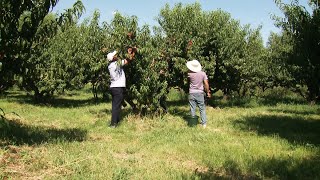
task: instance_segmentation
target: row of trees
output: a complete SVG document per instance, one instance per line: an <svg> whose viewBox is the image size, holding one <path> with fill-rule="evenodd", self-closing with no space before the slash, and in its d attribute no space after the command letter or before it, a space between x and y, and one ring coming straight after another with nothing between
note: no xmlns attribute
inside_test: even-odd
<svg viewBox="0 0 320 180"><path fill-rule="evenodd" d="M276 23L283 31L279 34L271 34L269 39L268 46L264 47L259 28L253 30L249 25L241 26L239 22L233 19L230 14L221 10L205 12L198 3L188 5L176 4L173 8L168 5L162 8L157 19L160 25L151 28L147 25L139 26L137 17L133 16L129 17L117 13L111 22L105 22L101 23L98 10L89 18L79 24L78 20L84 10L83 4L78 0L71 9L61 14L54 14L49 11L58 2L53 0L31 1L21 1L21 4L5 0L1 2L1 41L0 91L3 91L15 84L28 91L32 92L37 99L41 99L72 89L80 89L90 82L95 98L100 94L106 95L109 82L107 68L108 64L101 49L106 48L108 52L117 49L120 53L120 57L125 58L127 46L138 46L138 54L133 64L126 69L128 95L127 100L135 107L140 110L147 108L157 110L165 100L169 89L173 87L180 87L185 90L188 88L185 75L187 71L185 64L188 60L196 59L200 61L208 75L212 91L220 90L226 95L235 95L243 96L256 94L256 89L264 90L278 86L286 87L298 92L311 101L320 101L319 28L319 7L316 1L310 2L313 12L309 12L295 1L290 4L284 4L280 1L275 1L286 16L282 19L276 19Z"/></svg>
<svg viewBox="0 0 320 180"><path fill-rule="evenodd" d="M269 40L270 44L270 52L274 58L275 63L281 64L285 70L284 81L285 82L284 86L289 87L298 92L303 96L310 101L320 101L320 21L320 6L319 8L320 1L316 0L311 0L309 4L312 9L310 13L305 7L299 5L299 1L295 0L290 4L284 4L278 0L276 2L285 15L285 19L276 19L277 24L282 30L282 34L272 34ZM304 87L305 85L307 89L307 93L301 91L301 87Z"/></svg>
<svg viewBox="0 0 320 180"><path fill-rule="evenodd" d="M35 97L49 96L54 90L40 88L39 84L47 82L41 82L42 79L47 76L46 64L50 63L48 61L41 59L42 53L48 46L51 41L59 32L63 31L71 25L76 23L76 21L84 11L84 7L81 1L76 2L72 8L59 15L50 13L52 9L58 2L58 0L48 0L34 1L30 0L26 1L14 1L5 0L0 2L1 8L0 7L1 42L0 56L1 60L0 81L0 92L16 84L28 91L33 90Z"/></svg>

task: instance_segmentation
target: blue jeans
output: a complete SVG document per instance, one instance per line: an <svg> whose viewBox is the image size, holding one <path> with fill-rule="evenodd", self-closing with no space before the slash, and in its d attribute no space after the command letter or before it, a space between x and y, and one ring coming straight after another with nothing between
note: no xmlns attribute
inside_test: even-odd
<svg viewBox="0 0 320 180"><path fill-rule="evenodd" d="M199 108L201 120L201 124L204 125L207 123L205 107L204 94L205 93L190 93L188 98L189 100L190 109L191 113L191 116L195 117L196 115L196 107L198 106Z"/></svg>

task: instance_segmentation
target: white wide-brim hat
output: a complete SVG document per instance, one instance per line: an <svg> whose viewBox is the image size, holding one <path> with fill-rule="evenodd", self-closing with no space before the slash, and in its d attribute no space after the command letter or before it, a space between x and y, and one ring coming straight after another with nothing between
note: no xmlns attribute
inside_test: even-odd
<svg viewBox="0 0 320 180"><path fill-rule="evenodd" d="M107 59L110 61L112 61L114 57L117 53L116 49L115 51L112 52L107 54Z"/></svg>
<svg viewBox="0 0 320 180"><path fill-rule="evenodd" d="M197 60L191 60L193 61L188 61L186 64L188 69L191 71L196 72L200 72L202 69L200 62Z"/></svg>

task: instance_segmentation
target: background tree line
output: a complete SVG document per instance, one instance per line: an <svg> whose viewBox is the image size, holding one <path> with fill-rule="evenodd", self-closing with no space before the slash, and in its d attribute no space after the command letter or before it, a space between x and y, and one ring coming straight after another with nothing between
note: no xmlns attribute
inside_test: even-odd
<svg viewBox="0 0 320 180"><path fill-rule="evenodd" d="M198 59L209 76L209 82L213 92L221 90L225 96L259 96L259 92L279 86L297 92L311 102L320 102L320 32L319 1L310 1L311 12L294 0L291 4L284 4L279 0L274 1L284 14L284 18L275 18L276 25L281 29L281 33L271 35L265 48L260 32L261 27L254 29L249 25L241 26L239 21L232 18L231 14L221 10L213 11L203 11L198 3L186 5L177 4L173 7L167 5L161 9L157 18L159 26L138 25L138 17L134 16L129 17L116 13L111 22L101 22L98 10L89 18L78 22L85 9L80 0L75 3L72 8L66 10L60 14L51 13L51 9L57 4L59 0L23 1L15 2L4 0L1 3L0 20L1 27L0 72L0 91L3 92L14 85L33 94L36 100L42 100L53 97L54 93L62 93L67 90L80 89L87 84L91 84L93 93L95 98L107 97L109 80L107 68L108 63L102 50L104 47L107 51L118 50L120 57L125 58L127 47L133 46L138 47L138 55L132 65L126 69L128 94L127 101L139 111L146 109L154 111L160 110L171 87L179 87L187 91L186 74L187 70L185 63L192 59Z"/></svg>

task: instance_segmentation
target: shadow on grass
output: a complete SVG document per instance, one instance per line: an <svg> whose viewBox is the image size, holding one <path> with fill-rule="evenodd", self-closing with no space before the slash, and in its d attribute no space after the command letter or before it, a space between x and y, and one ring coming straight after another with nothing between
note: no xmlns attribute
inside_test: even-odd
<svg viewBox="0 0 320 180"><path fill-rule="evenodd" d="M320 119L311 118L307 118L299 116L277 115L262 115L258 116L248 117L243 121L235 121L236 126L240 127L241 130L248 131L253 131L260 135L268 136L272 136L276 135L287 140L293 144L300 144L304 145L307 144L311 144L319 146L320 144Z"/></svg>
<svg viewBox="0 0 320 180"><path fill-rule="evenodd" d="M101 109L103 110L89 111L89 112L94 115L99 119L93 126L94 127L98 127L103 126L107 127L111 124L112 110L110 109ZM134 114L133 110L130 108L124 108L121 110L120 117L120 121L118 125L121 126L122 122L123 124L125 120L126 121L129 116L130 115ZM109 118L106 118L107 115L109 115Z"/></svg>
<svg viewBox="0 0 320 180"><path fill-rule="evenodd" d="M165 102L167 103L168 107L176 107L188 105L188 100L173 100Z"/></svg>
<svg viewBox="0 0 320 180"><path fill-rule="evenodd" d="M294 104L298 105L299 104L308 104L308 102L306 100L302 99L293 98L287 97L277 97L279 98L275 97L266 96L262 98L261 103L263 105L275 106L276 105L279 103L288 104Z"/></svg>
<svg viewBox="0 0 320 180"><path fill-rule="evenodd" d="M319 155L315 155L315 156L302 159L291 157L280 159L271 158L261 159L256 161L251 164L251 170L263 175L265 177L263 178L284 179L298 180L303 179L320 179L320 164Z"/></svg>
<svg viewBox="0 0 320 180"><path fill-rule="evenodd" d="M207 101L209 106L222 108L227 107L248 107L269 106L274 106L280 103L285 104L308 104L308 102L302 99L286 97L276 97L267 96L263 97L244 97L242 98L238 97L230 98L226 100L221 97L213 97Z"/></svg>
<svg viewBox="0 0 320 180"><path fill-rule="evenodd" d="M39 106L44 106L62 108L66 108L81 107L91 105L93 105L105 102L109 102L111 100L103 100L102 98L98 99L94 98L95 97L84 99L78 99L58 98L52 98L40 101L36 101L33 96L25 94L23 94L20 92L7 92L5 96L3 95L1 96L7 98L8 101L34 105Z"/></svg>
<svg viewBox="0 0 320 180"><path fill-rule="evenodd" d="M320 108L318 109L301 109L297 110L287 109L282 109L276 108L278 109L270 109L267 111L279 113L283 113L297 115L310 115L314 114L315 115L319 115L320 113Z"/></svg>
<svg viewBox="0 0 320 180"><path fill-rule="evenodd" d="M53 143L61 141L66 141L70 142L77 141L85 141L87 134L88 131L74 128L70 129L62 129L42 127L32 126L27 125L22 123L16 119L11 120L7 119L2 115L0 118L0 146L13 145L21 145L25 144L32 145L37 145L45 143Z"/></svg>
<svg viewBox="0 0 320 180"><path fill-rule="evenodd" d="M243 172L240 166L235 161L229 160L224 163L223 167L218 168L214 168L210 167L207 171L195 171L194 175L194 179L198 178L206 180L217 179L223 179L227 180L232 179L247 180L270 179L288 179L292 180L309 179L320 179L320 171L319 156L315 155L314 157L310 157L303 159L296 158L292 157L285 157L282 159L276 159L272 157L263 158L250 163L247 172Z"/></svg>
<svg viewBox="0 0 320 180"><path fill-rule="evenodd" d="M100 103L107 102L100 99L91 98L87 99L70 99L56 98L44 103L40 103L32 102L30 103L34 103L36 105L42 105L51 107L68 108L81 107L85 106L98 104Z"/></svg>
<svg viewBox="0 0 320 180"><path fill-rule="evenodd" d="M199 123L199 116L192 117L189 110L182 109L181 106L185 106L186 105L185 103L181 105L174 105L174 106L169 108L168 113L174 116L178 116L184 120L187 124L190 127L194 127L198 125Z"/></svg>
<svg viewBox="0 0 320 180"><path fill-rule="evenodd" d="M201 178L199 179L206 180L218 179L225 180L235 179L240 180L256 180L263 179L258 176L252 173L253 174L247 173L243 173L240 168L238 164L236 162L228 160L228 161L225 162L223 167L217 168L213 168L211 167L209 168L205 171L200 171L196 170L193 176L194 176L194 179Z"/></svg>

